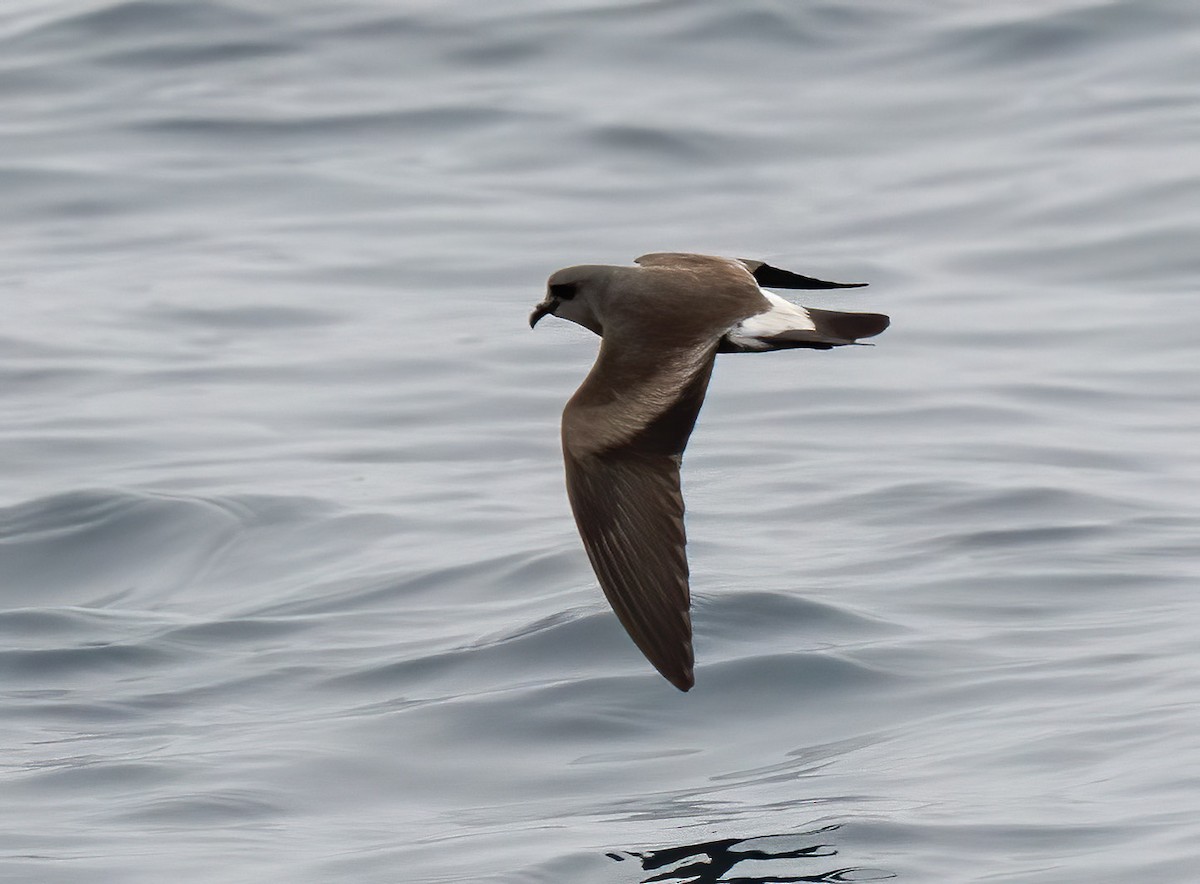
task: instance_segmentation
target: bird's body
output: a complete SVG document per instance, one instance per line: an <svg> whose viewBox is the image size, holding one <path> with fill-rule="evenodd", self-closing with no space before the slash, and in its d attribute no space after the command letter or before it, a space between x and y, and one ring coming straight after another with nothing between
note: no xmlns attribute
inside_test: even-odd
<svg viewBox="0 0 1200 884"><path fill-rule="evenodd" d="M717 353L799 348L828 349L880 333L889 325L887 316L801 308L759 287L844 288L852 285L823 282L751 261L690 254L660 253L640 257L635 267L584 265L556 271L548 281L547 296L530 317L531 325L549 313L576 322L603 338L594 366L563 411L562 436L568 495L584 546L606 596L635 643L665 677L684 692L694 685L688 576L679 471L681 458L701 407Z"/></svg>

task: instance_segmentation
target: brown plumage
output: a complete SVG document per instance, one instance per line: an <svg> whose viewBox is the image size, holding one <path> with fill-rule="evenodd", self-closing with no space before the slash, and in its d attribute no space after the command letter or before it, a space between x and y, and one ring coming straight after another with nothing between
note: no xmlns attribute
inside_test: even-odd
<svg viewBox="0 0 1200 884"><path fill-rule="evenodd" d="M584 546L603 591L630 636L659 672L683 692L694 686L688 569L679 471L682 455L697 419L718 352L747 352L798 347L827 349L877 334L888 326L887 316L800 309L762 290L759 283L791 288L839 288L857 285L822 282L755 262L692 254L660 253L637 258L637 267L586 265L557 270L548 280L547 295L530 316L531 327L547 314L569 319L602 336L596 363L563 411L562 436L568 496Z"/></svg>

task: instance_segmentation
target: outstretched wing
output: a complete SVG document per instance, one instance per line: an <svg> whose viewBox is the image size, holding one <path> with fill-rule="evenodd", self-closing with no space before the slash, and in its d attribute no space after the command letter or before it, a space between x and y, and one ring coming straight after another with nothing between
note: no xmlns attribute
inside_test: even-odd
<svg viewBox="0 0 1200 884"><path fill-rule="evenodd" d="M803 289L807 290L864 287L867 283L840 283L821 280L777 268L760 261L747 259L738 259L751 273L760 286L768 288Z"/></svg>
<svg viewBox="0 0 1200 884"><path fill-rule="evenodd" d="M567 490L584 545L603 591L630 637L656 669L680 690L686 691L694 685L690 599L683 519L684 508L679 482L679 458L675 456L596 456L584 459L566 458Z"/></svg>
<svg viewBox="0 0 1200 884"><path fill-rule="evenodd" d="M663 408L644 420L645 405L633 390L627 398L605 399L586 382L564 411L563 438L568 496L583 543L603 591L633 641L657 670L681 691L693 687L693 656L684 509L680 485L680 460L702 404L715 357L714 348L709 348L697 365L664 390L662 377L656 378L657 391L670 394ZM622 427L621 436L601 439L589 430L598 424Z"/></svg>
<svg viewBox="0 0 1200 884"><path fill-rule="evenodd" d="M802 289L810 290L863 287L868 283L843 283L821 280L771 266L762 261L742 258L738 259L687 253L648 253L635 259L636 264L649 267L668 267L697 270L709 270L722 265L740 265L750 272L759 286L769 288Z"/></svg>

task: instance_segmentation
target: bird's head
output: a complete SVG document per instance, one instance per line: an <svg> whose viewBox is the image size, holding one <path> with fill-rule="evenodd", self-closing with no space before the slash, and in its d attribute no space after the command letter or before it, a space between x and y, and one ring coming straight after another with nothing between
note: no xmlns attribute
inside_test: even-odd
<svg viewBox="0 0 1200 884"><path fill-rule="evenodd" d="M535 327L538 321L546 315L553 315L576 323L601 336L602 324L597 314L597 306L602 299L606 288L609 268L593 266L575 266L556 271L548 280L546 296L535 308L529 318L531 328Z"/></svg>

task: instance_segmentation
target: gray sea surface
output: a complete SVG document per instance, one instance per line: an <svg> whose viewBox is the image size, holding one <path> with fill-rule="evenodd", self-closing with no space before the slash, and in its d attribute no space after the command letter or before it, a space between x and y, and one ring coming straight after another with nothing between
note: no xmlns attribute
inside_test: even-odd
<svg viewBox="0 0 1200 884"><path fill-rule="evenodd" d="M15 882L423 882L761 884L804 881L1186 883L1200 880L1200 13L1192 0L1065 0L789 2L174 0L8 0L0 17L0 877ZM797 294L809 305L890 313L894 324L873 346L721 358L685 462L698 684L685 696L659 677L629 641L598 590L566 506L558 439L559 411L592 363L597 339L566 322L526 323L551 270L669 249L743 256L870 288Z"/></svg>

